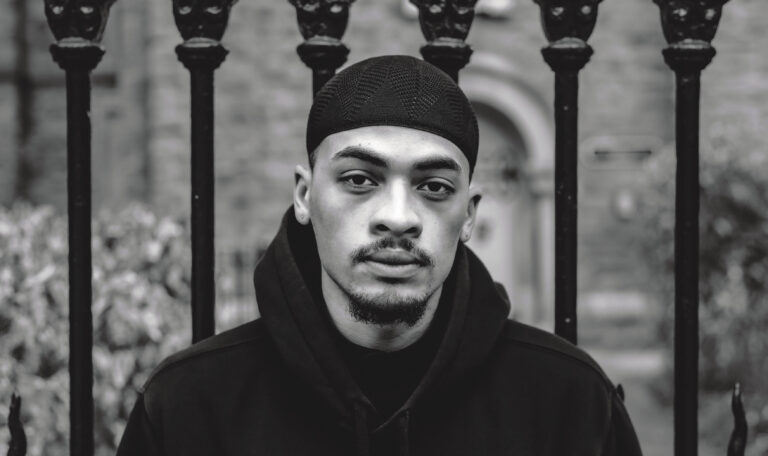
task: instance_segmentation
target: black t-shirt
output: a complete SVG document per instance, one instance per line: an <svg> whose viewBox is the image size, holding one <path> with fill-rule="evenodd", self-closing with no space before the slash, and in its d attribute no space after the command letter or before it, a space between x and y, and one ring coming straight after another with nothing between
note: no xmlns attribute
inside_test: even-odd
<svg viewBox="0 0 768 456"><path fill-rule="evenodd" d="M351 342L339 332L332 321L322 294L320 283L311 284L310 288L320 309L331 329L342 357L359 387L378 412L371 422L377 425L382 423L386 420L403 405L413 392L426 372L435 356L440 345L451 313L452 297L454 291L453 274L449 274L443 285L440 299L432 321L424 334L415 342L403 349L393 352L386 352L360 346Z"/></svg>
<svg viewBox="0 0 768 456"><path fill-rule="evenodd" d="M341 354L357 384L378 411L374 421L379 424L391 416L407 400L418 385L435 356L442 339L450 312L451 299L444 299L442 295L432 322L420 339L403 349L392 352L385 352L356 345L344 337L331 322Z"/></svg>

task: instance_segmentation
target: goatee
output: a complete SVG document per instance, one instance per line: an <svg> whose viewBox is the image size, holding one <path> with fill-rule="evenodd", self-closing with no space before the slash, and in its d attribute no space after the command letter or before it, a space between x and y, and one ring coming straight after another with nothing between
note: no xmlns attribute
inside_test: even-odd
<svg viewBox="0 0 768 456"><path fill-rule="evenodd" d="M368 296L361 294L348 294L349 300L349 309L351 314L357 321L382 326L397 324L404 324L409 327L413 326L424 316L427 306L429 296L419 297L394 297Z"/></svg>

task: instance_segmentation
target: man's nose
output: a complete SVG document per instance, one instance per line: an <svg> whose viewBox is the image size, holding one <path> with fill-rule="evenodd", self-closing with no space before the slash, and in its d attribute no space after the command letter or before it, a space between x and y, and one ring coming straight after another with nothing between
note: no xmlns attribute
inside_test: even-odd
<svg viewBox="0 0 768 456"><path fill-rule="evenodd" d="M417 211L414 203L411 199L410 190L406 183L393 183L380 195L379 204L371 220L371 229L373 234L416 238L421 234L422 228L421 218Z"/></svg>

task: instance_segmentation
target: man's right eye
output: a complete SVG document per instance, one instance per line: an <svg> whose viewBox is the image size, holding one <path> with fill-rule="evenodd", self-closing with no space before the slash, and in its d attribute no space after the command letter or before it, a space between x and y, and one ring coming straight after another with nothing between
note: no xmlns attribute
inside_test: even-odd
<svg viewBox="0 0 768 456"><path fill-rule="evenodd" d="M350 174L352 175L342 176L341 181L351 186L356 188L360 188L373 187L377 185L373 180L366 176L361 174Z"/></svg>

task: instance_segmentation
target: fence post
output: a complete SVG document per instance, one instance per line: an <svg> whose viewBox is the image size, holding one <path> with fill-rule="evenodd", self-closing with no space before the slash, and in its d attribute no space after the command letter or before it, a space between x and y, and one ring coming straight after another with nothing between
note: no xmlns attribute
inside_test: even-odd
<svg viewBox="0 0 768 456"><path fill-rule="evenodd" d="M113 0L64 2L53 0L45 0L45 13L50 27L57 41L50 48L53 59L66 73L67 121L67 188L68 210L69 274L69 345L70 399L70 454L74 456L91 456L94 451L93 418L94 413L92 348L93 342L91 304L92 300L91 225L91 169L90 74L100 61L104 53L100 43Z"/></svg>
<svg viewBox="0 0 768 456"><path fill-rule="evenodd" d="M677 158L675 204L675 314L674 349L674 455L679 456L695 456L698 452L698 360L699 342L698 333L699 291L698 287L699 259L699 111L701 71L710 63L716 52L710 43L715 34L725 0L654 0L660 8L662 28L669 46L663 50L664 60L676 74L676 98L675 133Z"/></svg>
<svg viewBox="0 0 768 456"><path fill-rule="evenodd" d="M577 344L577 274L578 138L578 73L588 62L593 52L586 42L593 30L597 19L597 8L600 0L579 0L575 1L553 0L534 0L539 4L544 32L550 44L542 50L543 58L555 73L555 238L555 333Z"/></svg>
<svg viewBox="0 0 768 456"><path fill-rule="evenodd" d="M734 420L734 428L731 434L727 452L727 456L744 456L746 446L748 430L744 407L742 402L741 393L741 387L739 383L736 383L733 389L731 401L731 407Z"/></svg>
<svg viewBox="0 0 768 456"><path fill-rule="evenodd" d="M350 49L340 41L346 29L349 16L349 9L353 0L288 0L296 8L297 20L301 34L305 41L297 47L297 52L300 58L313 72L313 97L321 89L324 84L334 76L337 69L346 62Z"/></svg>
<svg viewBox="0 0 768 456"><path fill-rule="evenodd" d="M418 8L420 26L427 43L419 49L425 60L441 69L457 82L459 72L469 61L473 51L465 41L474 19L476 0L410 0L410 2Z"/></svg>
<svg viewBox="0 0 768 456"><path fill-rule="evenodd" d="M12 395L7 422L11 438L8 449L7 456L26 456L27 440L20 418L21 408L21 397L15 393Z"/></svg>
<svg viewBox="0 0 768 456"><path fill-rule="evenodd" d="M231 7L237 0L196 1L184 0L173 0L173 12L177 28L185 41L176 47L177 57L190 72L191 91L191 203L192 271L192 342L197 342L213 335L215 331L215 298L214 275L215 265L214 236L214 73L229 53L220 43L227 26Z"/></svg>

